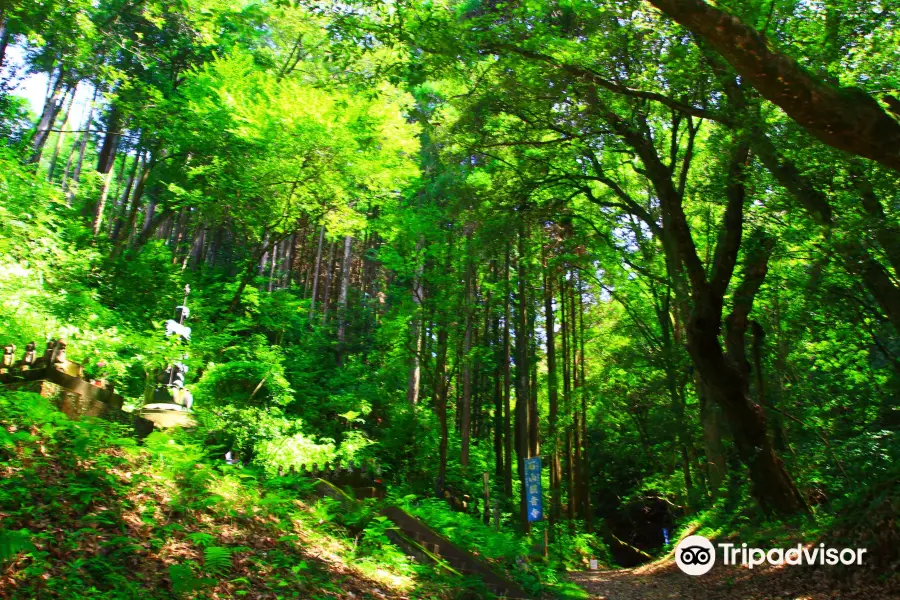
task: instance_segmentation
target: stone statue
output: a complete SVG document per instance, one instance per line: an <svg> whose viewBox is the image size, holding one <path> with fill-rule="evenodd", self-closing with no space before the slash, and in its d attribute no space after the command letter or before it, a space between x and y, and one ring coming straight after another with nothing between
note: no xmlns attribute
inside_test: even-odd
<svg viewBox="0 0 900 600"><path fill-rule="evenodd" d="M185 378L188 368L183 362L174 362L157 377L158 385L154 391L153 398L154 403L165 404L176 404L186 411L191 409L193 402L192 394L185 387ZM191 329L183 324L190 315L190 311L187 305L187 297L190 292L190 287L185 285L185 298L183 303L176 307L175 314L176 319L171 319L166 322L166 336L176 335L185 343L189 342ZM186 353L182 358L187 358Z"/></svg>
<svg viewBox="0 0 900 600"><path fill-rule="evenodd" d="M45 368L51 365L55 348L57 343L56 339L51 339L46 343L45 350L42 356L38 357L31 363L30 368L35 369Z"/></svg>
<svg viewBox="0 0 900 600"><path fill-rule="evenodd" d="M61 339L56 342L50 359L51 365L57 368L63 367L63 370L67 362L66 354L67 342Z"/></svg>
<svg viewBox="0 0 900 600"><path fill-rule="evenodd" d="M36 343L33 341L26 344L25 349L25 353L21 362L25 367L30 367L34 364L37 359L36 352Z"/></svg>
<svg viewBox="0 0 900 600"><path fill-rule="evenodd" d="M11 367L15 362L14 358L16 347L13 343L8 345L4 346L4 352L2 360L2 367L7 369Z"/></svg>

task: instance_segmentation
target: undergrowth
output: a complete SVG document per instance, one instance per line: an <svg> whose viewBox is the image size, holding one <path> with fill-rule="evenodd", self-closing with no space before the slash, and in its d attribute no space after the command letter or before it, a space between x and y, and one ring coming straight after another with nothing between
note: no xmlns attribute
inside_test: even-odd
<svg viewBox="0 0 900 600"><path fill-rule="evenodd" d="M175 598L452 598L451 585L388 546L373 526L357 536L336 521L336 507L329 500L303 500L303 489L285 488L278 480L263 480L255 471L228 466L209 458L210 450L189 433L152 433L140 446L123 426L99 420L70 421L37 394L0 393L0 598L170 599Z"/></svg>

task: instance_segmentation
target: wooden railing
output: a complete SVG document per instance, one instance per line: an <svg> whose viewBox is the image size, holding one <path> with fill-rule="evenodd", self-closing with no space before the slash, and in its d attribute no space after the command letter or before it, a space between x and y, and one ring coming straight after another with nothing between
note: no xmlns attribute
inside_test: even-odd
<svg viewBox="0 0 900 600"><path fill-rule="evenodd" d="M363 464L350 462L345 465L339 459L333 463L327 462L320 467L318 463L304 464L297 467L291 466L286 472L282 467L278 467L278 476L288 475L308 477L322 479L339 487L351 487L358 495L364 490L369 490L372 495L378 497L384 497L385 486L381 476L381 469L379 465L372 463Z"/></svg>

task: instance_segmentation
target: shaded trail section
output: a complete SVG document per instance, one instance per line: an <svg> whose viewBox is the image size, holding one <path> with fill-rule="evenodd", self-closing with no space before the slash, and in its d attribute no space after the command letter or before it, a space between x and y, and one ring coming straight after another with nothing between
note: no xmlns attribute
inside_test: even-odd
<svg viewBox="0 0 900 600"><path fill-rule="evenodd" d="M851 571L837 577L826 572L826 568L800 566L783 568L764 566L752 569L718 564L706 575L692 576L682 573L672 560L667 559L638 567L626 569L612 569L573 573L570 578L589 593L593 600L853 600L896 600L900 591L889 586L879 585L872 578L861 572L856 577Z"/></svg>

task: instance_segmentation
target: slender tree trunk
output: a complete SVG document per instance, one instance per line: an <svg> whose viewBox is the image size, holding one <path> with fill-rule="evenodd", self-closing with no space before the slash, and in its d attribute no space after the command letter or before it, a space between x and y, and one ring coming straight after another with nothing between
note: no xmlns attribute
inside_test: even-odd
<svg viewBox="0 0 900 600"><path fill-rule="evenodd" d="M140 177L137 180L132 196L131 205L129 209L128 218L123 233L115 237L115 245L112 254L112 258L118 257L122 252L129 238L134 234L136 227L138 211L148 178L155 162L154 158L149 155L149 151L145 151L143 158ZM148 216L152 213L148 210Z"/></svg>
<svg viewBox="0 0 900 600"><path fill-rule="evenodd" d="M95 88L92 98L87 107L86 112L86 116L83 127L85 134L81 137L77 161L73 173L73 179L76 183L80 183L80 177L87 146L90 137L92 122L92 118L97 96L97 91Z"/></svg>
<svg viewBox="0 0 900 600"><path fill-rule="evenodd" d="M217 265L217 259L218 253L223 244L225 233L225 228L221 226L217 228L216 233L211 242L206 261L209 268L211 268Z"/></svg>
<svg viewBox="0 0 900 600"><path fill-rule="evenodd" d="M62 178L60 184L61 189L65 191L68 199L68 181L70 176L71 170L78 147L80 144L80 137L85 134L81 133L75 139L72 146L69 151L66 163L64 167Z"/></svg>
<svg viewBox="0 0 900 600"><path fill-rule="evenodd" d="M182 207L179 212L178 220L176 221L173 216L174 230L172 236L172 241L173 257L177 259L181 247L187 235L190 216L190 210L186 207Z"/></svg>
<svg viewBox="0 0 900 600"><path fill-rule="evenodd" d="M258 269L259 263L263 256L267 255L271 249L282 241L274 236L265 236L265 240L259 249L256 255L251 256L240 282L239 286L231 300L228 311L232 313L236 312L240 304L242 294L253 278L255 274L258 274Z"/></svg>
<svg viewBox="0 0 900 600"><path fill-rule="evenodd" d="M66 131L72 106L77 92L77 86L74 86L70 92L68 101L63 112L61 130L58 135L56 141L53 154L52 154L48 168L48 173L47 177L48 181L52 182L60 152L67 136Z"/></svg>
<svg viewBox="0 0 900 600"><path fill-rule="evenodd" d="M124 190L120 195L119 204L119 210L110 235L110 241L117 241L129 209L129 200L139 165L142 159L142 154L140 151L135 156L132 165Z"/></svg>
<svg viewBox="0 0 900 600"><path fill-rule="evenodd" d="M174 216L173 210L164 208L157 213L153 204L151 203L151 207L154 211L148 211L148 217L145 221L144 227L140 234L135 237L133 244L133 249L138 250L144 246L148 241L163 230L162 225L166 228L170 227Z"/></svg>
<svg viewBox="0 0 900 600"><path fill-rule="evenodd" d="M327 317L329 309L329 301L330 293L333 281L333 273L335 266L335 251L336 243L332 242L329 246L329 253L326 265L325 279L324 284L324 292L322 306L322 317L321 322L323 326L327 323Z"/></svg>
<svg viewBox="0 0 900 600"><path fill-rule="evenodd" d="M325 231L324 221L320 228L320 232L318 241L318 245L315 262L315 266L313 278L309 317L310 321L312 322L314 316L319 282L323 248Z"/></svg>
<svg viewBox="0 0 900 600"><path fill-rule="evenodd" d="M507 498L511 500L513 491L512 478L512 465L514 460L512 444L513 440L512 427L511 396L512 387L511 376L511 337L510 333L511 313L511 286L510 281L511 259L511 244L507 241L504 268L505 273L504 292L504 319L503 350L504 424L503 428L504 442L504 466L505 470L504 477L504 490Z"/></svg>
<svg viewBox="0 0 900 600"><path fill-rule="evenodd" d="M411 351L408 366L407 395L407 402L411 405L416 405L418 400L421 374L421 363L420 358L422 351L420 329L422 320L421 307L424 291L423 275L424 271L424 258L420 254L424 246L424 238L420 235L415 248L416 272L411 288L411 298L414 308L410 323L409 338L411 345Z"/></svg>
<svg viewBox="0 0 900 600"><path fill-rule="evenodd" d="M352 237L348 235L344 239L344 248L341 266L341 279L340 290L338 300L338 317L339 321L338 334L338 340L342 345L346 340L346 333L348 318L348 293L350 285L350 281L352 261ZM338 356L342 357L343 353Z"/></svg>
<svg viewBox="0 0 900 600"><path fill-rule="evenodd" d="M437 347L437 353L433 388L435 396L435 403L440 429L438 489L443 490L447 482L446 475L447 469L449 428L448 423L448 413L447 409L449 388L449 378L446 373L446 368L449 334L449 316L445 311L441 311L439 317ZM447 252L445 266L445 273L449 273L452 267L453 245L452 233L447 244Z"/></svg>
<svg viewBox="0 0 900 600"><path fill-rule="evenodd" d="M295 232L290 241L288 258L285 265L284 287L289 288L295 281L294 273L299 269L300 256L298 251L306 242L308 234L308 224L305 224L302 233L302 239Z"/></svg>
<svg viewBox="0 0 900 600"><path fill-rule="evenodd" d="M551 534L555 536L555 524L559 521L561 513L561 493L560 482L559 459L558 416L558 381L556 361L553 280L553 275L545 258L544 292L546 339L547 382L549 413L549 432L551 448L550 482L551 488L551 506L550 512Z"/></svg>
<svg viewBox="0 0 900 600"><path fill-rule="evenodd" d="M570 350L571 311L568 304L567 297L568 292L565 275L560 277L561 323L560 336L562 341L563 367L563 412L566 416L567 420L571 418L572 404L572 392ZM565 429L566 478L567 494L566 492L567 503L566 510L570 531L574 531L572 523L575 517L575 488L573 434L571 423Z"/></svg>
<svg viewBox="0 0 900 600"><path fill-rule="evenodd" d="M538 400L539 390L538 378L537 339L535 332L536 316L540 309L541 297L536 293L529 297L528 337L529 362L530 372L528 418L529 428L528 433L529 457L540 457L539 420Z"/></svg>
<svg viewBox="0 0 900 600"><path fill-rule="evenodd" d="M473 316L474 262L471 257L472 252L471 243L473 231L473 227L470 223L466 228L466 268L464 300L465 328L462 353L462 400L459 407L460 419L461 451L460 463L464 470L469 463L471 428L472 386L472 368L471 355L473 335Z"/></svg>
<svg viewBox="0 0 900 600"><path fill-rule="evenodd" d="M113 165L109 164L105 174L103 186L100 199L95 207L94 216L92 223L92 230L95 237L99 236L101 226L103 219L103 215L114 173ZM113 161L114 160L115 151L113 151Z"/></svg>
<svg viewBox="0 0 900 600"><path fill-rule="evenodd" d="M120 144L121 134L120 130L122 126L122 111L117 102L113 101L107 114L106 123L106 133L102 144L98 152L98 158L97 171L103 174L108 173L113 167Z"/></svg>
<svg viewBox="0 0 900 600"><path fill-rule="evenodd" d="M51 130L62 107L65 96L68 92L64 87L64 83L67 73L61 66L59 73L52 86L52 90L44 105L41 116L31 142L32 155L29 162L37 165L40 161L44 146L49 136Z"/></svg>
<svg viewBox="0 0 900 600"><path fill-rule="evenodd" d="M519 225L517 268L517 317L515 334L516 356L516 442L518 458L519 477L522 492L520 496L520 510L523 528L526 532L530 531L530 524L528 520L528 512L524 460L530 458L529 431L530 375L529 356L527 279L526 254L526 235L524 221Z"/></svg>
<svg viewBox="0 0 900 600"><path fill-rule="evenodd" d="M264 251L260 257L257 264L257 275L262 276L265 272L266 265L268 264L270 249L270 245L269 243L270 235L267 227L264 234L262 245L263 245Z"/></svg>
<svg viewBox="0 0 900 600"><path fill-rule="evenodd" d="M573 472L574 477L575 511L576 518L583 517L583 508L582 503L583 493L582 466L583 462L582 443L582 425L579 405L582 394L581 383L578 367L579 360L578 331L577 325L578 317L575 300L576 272L572 271L570 283L568 289L569 295L568 300L570 304L570 353L572 380L572 406L574 457Z"/></svg>
<svg viewBox="0 0 900 600"><path fill-rule="evenodd" d="M106 228L107 239L111 236L115 226L123 217L124 212L126 208L124 203L121 200L121 194L126 178L125 174L128 167L128 157L126 154L120 162L118 172L115 177L115 189L111 192L113 197L112 217L107 221Z"/></svg>
<svg viewBox="0 0 900 600"><path fill-rule="evenodd" d="M505 473L504 462L503 433L503 391L502 387L503 357L503 341L500 330L500 315L495 307L492 320L491 346L493 350L492 355L494 363L493 377L494 381L494 416L493 427L495 462L495 477L502 482ZM495 285L499 279L498 274L497 260L492 260L493 278Z"/></svg>
<svg viewBox="0 0 900 600"><path fill-rule="evenodd" d="M435 372L435 403L440 429L439 454L439 472L438 477L440 490L446 485L448 442L449 433L447 404L449 383L446 373L446 361L448 346L448 327L440 324L438 332L437 353Z"/></svg>
<svg viewBox="0 0 900 600"><path fill-rule="evenodd" d="M186 255L182 267L182 271L189 266L193 271L201 266L203 261L206 238L206 228L198 225L194 233L194 239L191 245L190 251Z"/></svg>
<svg viewBox="0 0 900 600"><path fill-rule="evenodd" d="M270 258L269 279L267 286L267 290L270 294L274 289L275 273L276 273L278 260L283 257L280 253L280 244L273 244Z"/></svg>
<svg viewBox="0 0 900 600"><path fill-rule="evenodd" d="M578 285L578 303L579 337L580 347L579 360L580 380L582 385L581 396L581 436L583 448L582 453L582 477L583 509L586 531L591 534L593 527L593 522L591 510L590 469L588 454L587 419L587 384L585 374L585 336L583 291L581 287L581 280L579 276Z"/></svg>

